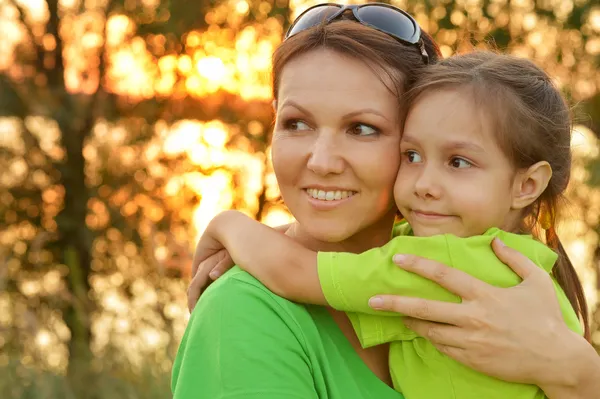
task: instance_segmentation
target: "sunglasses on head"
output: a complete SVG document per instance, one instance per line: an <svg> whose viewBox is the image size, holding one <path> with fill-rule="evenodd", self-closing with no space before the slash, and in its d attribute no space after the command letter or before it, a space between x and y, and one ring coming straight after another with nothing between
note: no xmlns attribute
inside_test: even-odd
<svg viewBox="0 0 600 399"><path fill-rule="evenodd" d="M404 44L416 46L420 52L425 64L428 64L429 58L424 46L423 40L421 40L421 29L413 17L406 12L396 7L382 3L371 3L360 5L343 5L332 3L322 3L309 8L297 17L288 30L284 40L289 38L300 32L322 24L327 24L341 17L348 11L351 11L355 20L362 24L387 34L393 37Z"/></svg>

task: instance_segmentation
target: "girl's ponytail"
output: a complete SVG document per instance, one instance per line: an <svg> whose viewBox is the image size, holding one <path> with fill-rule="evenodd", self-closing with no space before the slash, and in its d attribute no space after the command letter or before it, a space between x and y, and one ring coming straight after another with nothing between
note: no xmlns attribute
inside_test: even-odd
<svg viewBox="0 0 600 399"><path fill-rule="evenodd" d="M545 231L546 244L557 252L559 256L557 263L553 269L553 275L565 293L573 308L584 324L584 337L591 343L591 335L588 309L584 291L576 271L565 250L557 234L555 227L555 212L553 206L548 206L542 213L540 222L541 226ZM546 210L549 208L553 210Z"/></svg>

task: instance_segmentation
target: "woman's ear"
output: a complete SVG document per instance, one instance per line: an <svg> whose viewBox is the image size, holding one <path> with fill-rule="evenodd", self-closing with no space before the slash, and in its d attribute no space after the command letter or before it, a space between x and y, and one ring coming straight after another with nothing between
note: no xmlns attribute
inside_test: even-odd
<svg viewBox="0 0 600 399"><path fill-rule="evenodd" d="M513 192L512 209L523 209L535 202L542 194L546 189L552 176L552 169L548 162L544 161L540 161L526 169L518 172L513 185Z"/></svg>
<svg viewBox="0 0 600 399"><path fill-rule="evenodd" d="M273 100L272 102L273 112L276 113L277 109L277 100Z"/></svg>

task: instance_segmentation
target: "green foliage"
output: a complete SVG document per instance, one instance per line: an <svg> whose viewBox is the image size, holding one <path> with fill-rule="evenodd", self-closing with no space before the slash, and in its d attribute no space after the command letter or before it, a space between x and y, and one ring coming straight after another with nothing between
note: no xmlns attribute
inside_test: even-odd
<svg viewBox="0 0 600 399"><path fill-rule="evenodd" d="M35 365L23 366L20 356L16 355L9 360L7 365L0 367L0 391L3 399L77 399L82 398L74 392L86 392L87 397L95 399L165 399L171 397L170 386L170 371L160 370L147 364L140 370L134 371L130 368L120 367L113 368L110 361L103 365L104 358L97 358L92 366L87 363L82 363L76 359L71 359L78 367L89 370L97 369L91 386L84 379L74 383L79 386L73 388L73 384L68 381L66 376L51 370L43 369Z"/></svg>

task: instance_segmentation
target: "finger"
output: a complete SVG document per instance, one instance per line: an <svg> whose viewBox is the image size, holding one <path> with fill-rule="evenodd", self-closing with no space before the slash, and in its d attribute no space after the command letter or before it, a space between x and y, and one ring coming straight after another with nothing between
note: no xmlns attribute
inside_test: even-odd
<svg viewBox="0 0 600 399"><path fill-rule="evenodd" d="M191 274L193 276L195 276L199 267L200 263L200 257L199 255L200 247L198 244L195 249L195 250L192 261Z"/></svg>
<svg viewBox="0 0 600 399"><path fill-rule="evenodd" d="M404 269L417 274L437 283L438 284L464 299L470 300L479 296L481 292L489 291L492 286L460 270L448 266L433 260L412 255L398 254L393 257L394 262Z"/></svg>
<svg viewBox="0 0 600 399"><path fill-rule="evenodd" d="M514 249L507 246L499 239L495 238L492 242L492 247L497 257L508 266L524 280L534 276L545 275L546 273L528 258Z"/></svg>
<svg viewBox="0 0 600 399"><path fill-rule="evenodd" d="M369 300L369 306L376 310L391 311L407 316L424 320L456 325L463 325L468 318L463 314L469 310L461 308L467 305L418 298L397 296L393 295L379 295Z"/></svg>
<svg viewBox="0 0 600 399"><path fill-rule="evenodd" d="M405 325L413 331L437 345L442 345L460 348L466 348L465 333L464 329L452 325L444 324L407 317L403 321Z"/></svg>
<svg viewBox="0 0 600 399"><path fill-rule="evenodd" d="M197 269L188 288L187 295L188 293L188 307L190 311L192 311L202 292L213 281L209 279L208 271L214 268L217 263L218 259L216 255L210 257L204 261L199 264Z"/></svg>
<svg viewBox="0 0 600 399"><path fill-rule="evenodd" d="M210 271L209 276L212 280L215 280L233 267L234 263L227 251L223 251L224 253L219 255L223 258L218 261L217 265Z"/></svg>
<svg viewBox="0 0 600 399"><path fill-rule="evenodd" d="M193 278L190 283L188 287L187 294L188 308L191 314L200 296L203 289L206 284L206 278L202 274L198 273Z"/></svg>
<svg viewBox="0 0 600 399"><path fill-rule="evenodd" d="M467 349L434 343L437 350L464 365L470 366L467 360Z"/></svg>

